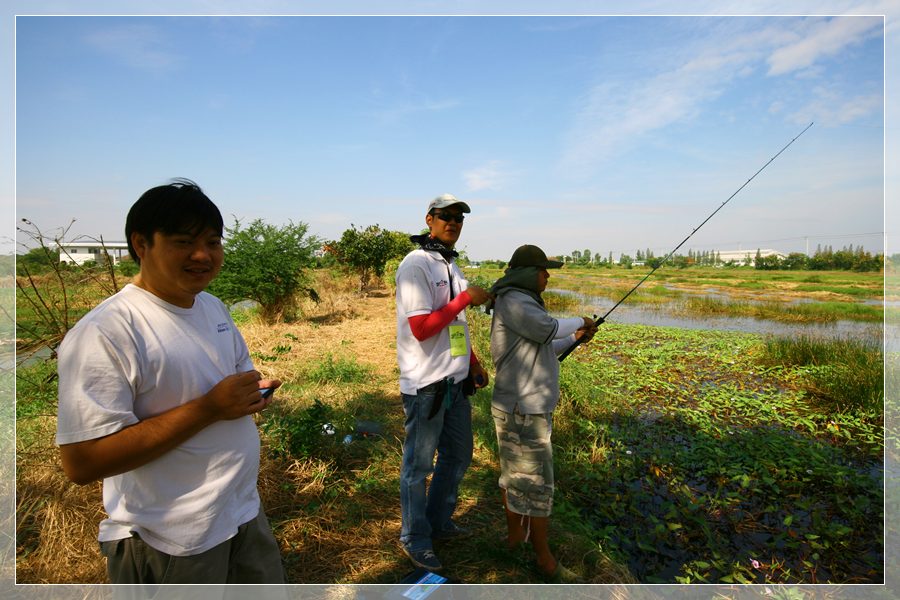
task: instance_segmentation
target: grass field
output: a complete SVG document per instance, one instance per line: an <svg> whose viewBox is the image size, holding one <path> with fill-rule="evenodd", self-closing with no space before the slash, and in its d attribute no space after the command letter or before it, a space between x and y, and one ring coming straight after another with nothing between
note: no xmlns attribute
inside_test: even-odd
<svg viewBox="0 0 900 600"><path fill-rule="evenodd" d="M883 494L883 359L880 343L791 341L781 344L750 334L606 324L592 343L579 349L563 363L561 405L553 422L557 486L552 535L554 548L564 563L593 583L878 583L884 581ZM352 282L320 272L321 305L306 304L303 321L266 326L247 310L234 315L262 373L285 380L275 403L259 420L264 446L260 489L292 583L393 583L412 569L399 550L398 476L403 430L394 347L393 299L389 288L360 299ZM17 497L16 562L18 583L101 583L107 580L96 542L97 523L103 518L99 483L77 488L64 479L53 443L56 401L55 363L50 360L17 371ZM496 540L505 527L497 486L498 467L488 388L472 398L476 444L474 462L462 486L458 520L475 535L436 548L451 577L478 583L538 583L528 555L505 552ZM469 310L477 354L490 366L488 344L489 318ZM359 420L377 424L378 433L343 443ZM573 281L587 287L590 277L572 270ZM839 285L865 287L852 273ZM336 435L321 435L322 422L334 424ZM621 286L635 280L618 272ZM561 286L565 268L550 284Z"/></svg>

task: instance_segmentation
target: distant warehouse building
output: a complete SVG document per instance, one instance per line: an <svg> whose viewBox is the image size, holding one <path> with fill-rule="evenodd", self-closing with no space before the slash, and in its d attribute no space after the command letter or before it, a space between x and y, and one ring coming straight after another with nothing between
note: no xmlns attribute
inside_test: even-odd
<svg viewBox="0 0 900 600"><path fill-rule="evenodd" d="M62 242L58 244L60 262L75 265L82 265L88 262L102 262L104 253L108 254L114 264L119 264L123 258L128 256L128 247L126 242L92 241L79 241L77 242Z"/></svg>
<svg viewBox="0 0 900 600"><path fill-rule="evenodd" d="M754 265L757 254L757 250L738 250L736 251L717 251L715 254L721 263L726 264L730 262L736 264L743 264ZM786 259L786 255L778 251L770 249L759 249L758 252L761 257L777 256L780 259Z"/></svg>

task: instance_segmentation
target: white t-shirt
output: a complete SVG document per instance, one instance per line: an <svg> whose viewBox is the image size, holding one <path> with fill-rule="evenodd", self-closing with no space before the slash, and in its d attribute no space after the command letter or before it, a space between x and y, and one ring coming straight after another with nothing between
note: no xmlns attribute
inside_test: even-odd
<svg viewBox="0 0 900 600"><path fill-rule="evenodd" d="M62 445L103 437L203 395L226 376L253 369L248 349L223 303L209 293L199 293L190 309L175 306L136 286L130 284L87 314L67 334L58 351L59 393L57 443ZM256 517L260 506L257 485L260 446L258 430L251 416L216 422L159 458L126 473L103 479L103 501L108 517L100 523L99 541L108 541L129 537L133 531L155 549L176 556L196 555L236 535L238 527Z"/></svg>
<svg viewBox="0 0 900 600"><path fill-rule="evenodd" d="M455 382L461 382L468 376L471 346L465 311L460 312L452 323L437 334L421 342L413 335L408 322L409 317L428 314L445 306L451 301L451 289L454 297L467 288L467 282L455 262L448 262L437 252L418 249L407 255L398 268L396 276L397 352L400 374L399 378L401 393L415 395L418 389L447 377L453 377ZM451 352L451 330L465 335L465 352L459 353Z"/></svg>

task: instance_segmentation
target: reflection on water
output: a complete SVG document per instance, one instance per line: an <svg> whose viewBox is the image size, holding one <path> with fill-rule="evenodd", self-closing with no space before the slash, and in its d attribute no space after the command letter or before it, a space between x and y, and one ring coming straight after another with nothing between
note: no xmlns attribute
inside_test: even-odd
<svg viewBox="0 0 900 600"><path fill-rule="evenodd" d="M667 305L655 305L651 308L638 304L630 304L626 302L617 307L608 318L609 322L695 329L738 331L783 337L793 337L802 336L835 339L847 338L872 341L879 341L883 338L897 351L898 333L895 326L885 328L880 324L843 320L827 323L792 323L748 317L707 316L696 318L676 315L667 309ZM558 294L577 297L584 307L598 315L602 315L615 305L615 301L607 298L592 296L566 290L547 290Z"/></svg>

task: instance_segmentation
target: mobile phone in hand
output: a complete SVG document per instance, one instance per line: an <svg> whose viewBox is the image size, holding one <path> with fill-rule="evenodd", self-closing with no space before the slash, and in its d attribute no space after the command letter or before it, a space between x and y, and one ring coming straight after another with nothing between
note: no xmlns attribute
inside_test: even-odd
<svg viewBox="0 0 900 600"><path fill-rule="evenodd" d="M275 389L274 387L268 387L266 388L260 388L261 396L262 399L266 399L268 398L274 393Z"/></svg>

